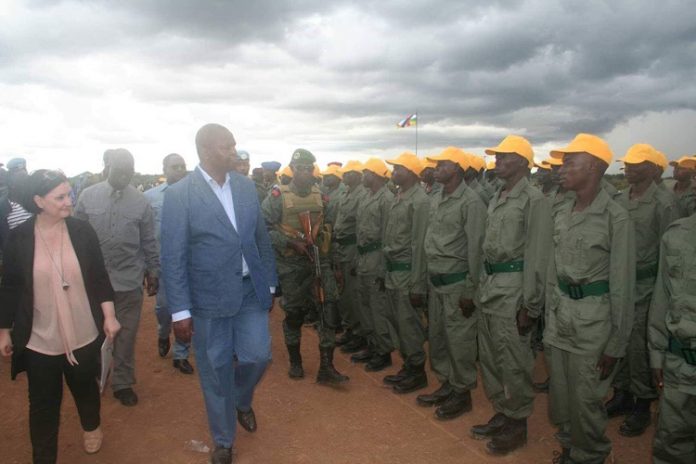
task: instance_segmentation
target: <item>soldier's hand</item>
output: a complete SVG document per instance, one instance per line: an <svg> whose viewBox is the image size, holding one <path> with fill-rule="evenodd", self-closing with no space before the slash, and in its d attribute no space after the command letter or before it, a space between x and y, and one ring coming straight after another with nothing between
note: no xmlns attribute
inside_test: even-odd
<svg viewBox="0 0 696 464"><path fill-rule="evenodd" d="M298 255L305 255L311 259L307 243L301 240L291 240L288 242L288 246L295 251Z"/></svg>
<svg viewBox="0 0 696 464"><path fill-rule="evenodd" d="M526 335L532 328L536 322L536 318L530 317L527 308L523 307L518 310L517 315L517 323L518 335L522 336Z"/></svg>
<svg viewBox="0 0 696 464"><path fill-rule="evenodd" d="M656 386L658 390L662 390L664 387L664 382L663 369L659 368L655 368L657 369L652 369L654 381Z"/></svg>
<svg viewBox="0 0 696 464"><path fill-rule="evenodd" d="M153 277L148 274L145 278L146 280L146 291L148 296L152 296L156 295L159 289L159 281L158 277Z"/></svg>
<svg viewBox="0 0 696 464"><path fill-rule="evenodd" d="M465 297L460 297L459 302L459 306L464 317L468 318L472 316L476 308L472 299L464 298Z"/></svg>
<svg viewBox="0 0 696 464"><path fill-rule="evenodd" d="M335 269L334 272L335 279L338 287L338 291L341 293L343 292L345 284L345 281L343 273L340 269Z"/></svg>
<svg viewBox="0 0 696 464"><path fill-rule="evenodd" d="M173 329L176 340L177 340L183 343L190 343L193 332L193 325L192 318L189 318L173 322Z"/></svg>
<svg viewBox="0 0 696 464"><path fill-rule="evenodd" d="M424 305L424 295L421 294L409 293L409 300L412 306L415 307L423 307Z"/></svg>
<svg viewBox="0 0 696 464"><path fill-rule="evenodd" d="M617 362L619 359L605 354L602 354L598 362L596 367L600 374L600 380L604 380L608 378Z"/></svg>

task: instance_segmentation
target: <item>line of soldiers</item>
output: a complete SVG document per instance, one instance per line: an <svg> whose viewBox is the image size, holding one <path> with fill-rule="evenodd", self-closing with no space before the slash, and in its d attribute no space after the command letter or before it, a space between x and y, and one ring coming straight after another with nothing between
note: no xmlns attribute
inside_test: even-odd
<svg viewBox="0 0 696 464"><path fill-rule="evenodd" d="M318 323L320 362L317 383L340 386L350 380L332 365L336 344L369 371L381 371L392 366L392 351L399 351L403 366L383 379L399 395L427 387L426 356L440 387L416 398L418 405L435 408L435 417L445 421L472 410L471 390L477 385L477 363L481 370L485 392L496 413L488 422L471 428L473 438L486 439L488 452L504 456L527 442L527 419L533 412L533 340L542 325L544 350L549 377L550 413L561 449L554 463L604 463L612 447L605 433L608 417L626 415L619 432L627 437L641 435L650 424L650 404L660 393L660 412L653 450L655 463L696 463L696 214L692 178L696 168L696 157L684 157L675 163L675 188L664 185L661 175L668 164L665 156L647 144L635 144L622 159L629 188L619 193L603 176L614 156L605 141L593 135L579 134L567 147L553 151L540 167L539 189L529 180L535 157L529 141L513 134L485 153L495 157L495 168L486 170L484 159L452 146L423 160L408 152L385 162L377 158L328 167L324 173L324 192L316 184L316 160L311 152L298 148L292 155L285 182L273 186L261 205L276 253L285 317L283 325L292 379L305 377L300 348L302 326L307 314L319 307ZM614 396L603 403L613 385ZM340 340L334 334L345 328Z"/></svg>

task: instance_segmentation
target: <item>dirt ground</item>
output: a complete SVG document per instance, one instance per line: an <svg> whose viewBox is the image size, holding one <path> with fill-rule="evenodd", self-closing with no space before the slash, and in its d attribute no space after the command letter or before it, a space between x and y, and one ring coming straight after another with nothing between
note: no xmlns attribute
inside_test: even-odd
<svg viewBox="0 0 696 464"><path fill-rule="evenodd" d="M401 396L393 394L381 381L386 372L366 373L361 365L351 364L348 356L337 351L335 363L338 369L352 378L347 387L337 390L314 383L318 362L316 334L305 327L302 350L307 378L296 382L286 377L287 359L281 328L282 311L276 307L271 316L274 360L257 389L254 405L259 428L253 435L238 427L235 462L240 464L263 463L392 463L396 464L529 463L549 463L558 446L553 438L554 429L547 419L547 395L537 395L534 413L529 422L529 441L526 447L506 457L492 457L486 453L485 442L470 439L468 430L474 424L487 421L493 412L480 385L473 393L474 411L452 421L442 422L434 418L432 409L416 406L415 397L423 391ZM171 358L159 359L156 347L156 325L152 299L146 299L137 344L138 405L132 409L121 406L108 390L103 396L102 423L106 438L99 454L88 456L82 451L80 427L73 401L66 388L64 395L59 446L59 463L139 464L144 463L201 464L209 462L208 454L190 450L187 441L196 440L211 446L197 375L187 376L172 369ZM9 380L9 360L3 359L0 364L0 463L30 463L26 377L23 373L14 383ZM653 427L643 437L628 439L617 434L621 419L611 420L608 432L615 448L609 462L625 464L649 463ZM395 354L394 365L387 373L396 372L401 364ZM538 359L536 375L539 381L544 374ZM427 392L438 386L432 377Z"/></svg>

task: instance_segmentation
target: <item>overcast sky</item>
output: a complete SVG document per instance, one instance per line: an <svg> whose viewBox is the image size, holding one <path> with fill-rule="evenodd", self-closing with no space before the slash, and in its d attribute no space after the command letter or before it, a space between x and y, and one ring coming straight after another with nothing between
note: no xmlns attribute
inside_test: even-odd
<svg viewBox="0 0 696 464"><path fill-rule="evenodd" d="M405 150L416 150L416 129L396 129L397 121L418 110L418 154L424 156L452 144L480 154L510 132L526 136L532 142L538 160L547 157L550 148L565 144L581 130L606 137L618 158L632 143L650 142L672 159L696 151L696 3L691 0L589 0L345 1L65 0L0 0L0 163L18 155L28 158L30 168L61 168L68 174L101 170L101 155L106 148L123 147L134 153L138 172L158 173L163 156L173 151L183 154L191 168L197 163L193 135L202 124L218 121L234 133L238 146L252 153L252 167L272 158L286 164L295 147L311 149L322 165L331 160L364 159L370 156L392 157Z"/></svg>

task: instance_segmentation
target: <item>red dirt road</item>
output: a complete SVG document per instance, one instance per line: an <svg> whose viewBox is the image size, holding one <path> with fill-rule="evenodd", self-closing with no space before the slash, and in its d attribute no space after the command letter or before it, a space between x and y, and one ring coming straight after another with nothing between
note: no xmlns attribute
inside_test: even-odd
<svg viewBox="0 0 696 464"><path fill-rule="evenodd" d="M275 308L271 317L274 360L257 391L254 403L259 429L254 435L238 428L235 462L241 464L264 463L306 463L319 464L366 463L423 464L550 463L553 451L559 449L553 437L555 430L547 420L547 395L537 395L534 413L529 422L529 443L524 449L503 458L487 456L484 442L469 438L468 431L472 424L484 422L493 414L481 384L473 393L474 411L447 423L434 419L432 409L418 407L415 402L416 393L400 396L394 394L380 382L385 373L366 373L360 365L351 364L348 357L337 352L336 367L351 377L351 382L341 390L314 384L318 360L316 334L305 327L302 350L307 378L294 382L286 376L287 360L281 328L282 310ZM146 299L137 345L137 365L138 383L135 387L141 402L134 408L122 407L107 390L102 402L102 426L106 435L103 448L97 455L87 456L81 449L81 432L73 401L67 389L64 393L58 463L85 464L147 463L200 464L208 463L208 455L187 449L187 440L199 440L211 446L197 375L186 376L171 368L171 358L158 358L156 347L156 326L152 299ZM28 426L26 376L22 374L14 383L9 380L9 362L5 358L0 363L0 462L7 464L31 462ZM616 433L621 419L610 421L609 432L615 448L609 462L625 464L645 464L649 463L653 427L642 437L630 439L621 437ZM395 354L395 365L387 373L398 371L400 361ZM429 391L438 387L432 377ZM543 376L538 362L538 379Z"/></svg>

